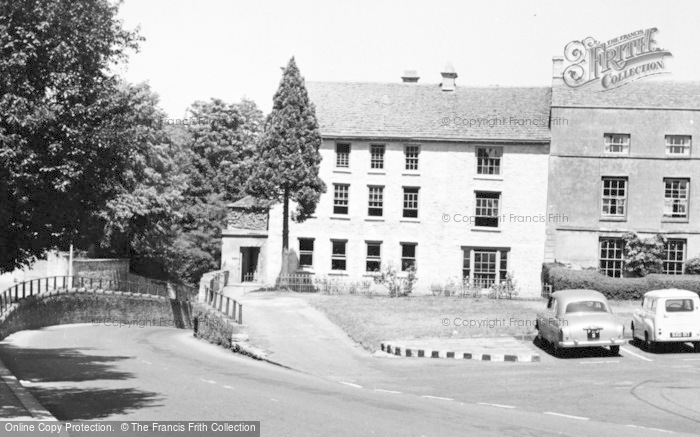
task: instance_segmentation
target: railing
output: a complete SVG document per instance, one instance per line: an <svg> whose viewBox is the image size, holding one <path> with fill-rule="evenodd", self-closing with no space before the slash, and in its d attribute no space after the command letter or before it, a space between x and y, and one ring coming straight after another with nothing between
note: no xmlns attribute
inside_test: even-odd
<svg viewBox="0 0 700 437"><path fill-rule="evenodd" d="M279 289L288 289L292 291L309 293L318 291L318 287L316 285L317 279L315 282L313 275L309 274L289 274L287 275L280 275L276 280L275 287Z"/></svg>
<svg viewBox="0 0 700 437"><path fill-rule="evenodd" d="M257 275L254 273L248 273L243 275L243 281L241 282L255 282L257 279Z"/></svg>
<svg viewBox="0 0 700 437"><path fill-rule="evenodd" d="M205 287L205 303L206 303L216 310L230 318L235 322L242 325L242 304L231 298L209 287Z"/></svg>
<svg viewBox="0 0 700 437"><path fill-rule="evenodd" d="M33 279L16 284L0 293L0 315L4 314L12 304L31 296L54 291L61 292L61 290L77 289L96 290L100 289L105 290L128 292L133 293L169 297L169 291L158 284L104 279L79 276L54 276L50 277ZM177 300L189 301L196 297L196 288L179 284L172 284Z"/></svg>

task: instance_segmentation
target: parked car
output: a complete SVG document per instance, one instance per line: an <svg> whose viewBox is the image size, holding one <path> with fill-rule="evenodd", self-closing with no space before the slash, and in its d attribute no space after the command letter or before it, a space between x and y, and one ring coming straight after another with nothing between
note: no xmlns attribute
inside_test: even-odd
<svg viewBox="0 0 700 437"><path fill-rule="evenodd" d="M660 343L693 343L695 352L700 352L700 298L697 293L691 291L678 289L663 289L648 292L644 294L641 306L633 314L633 320L631 325L633 337L644 342L646 349L653 350Z"/></svg>
<svg viewBox="0 0 700 437"><path fill-rule="evenodd" d="M624 333L624 325L614 316L607 300L604 295L594 290L576 289L574 290L562 290L552 293L548 301L546 310L538 312L536 326L538 333L537 338L540 343L546 343L552 346L555 355L559 355L562 349L573 348L609 346L611 354L619 354L620 345L625 344Z"/></svg>

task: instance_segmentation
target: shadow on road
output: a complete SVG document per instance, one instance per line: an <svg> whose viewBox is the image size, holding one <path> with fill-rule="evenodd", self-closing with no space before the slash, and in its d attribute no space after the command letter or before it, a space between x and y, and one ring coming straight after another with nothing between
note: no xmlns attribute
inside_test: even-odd
<svg viewBox="0 0 700 437"><path fill-rule="evenodd" d="M153 406L159 399L157 393L143 391L131 388L82 387L69 384L90 381L128 380L135 377L130 373L113 370L113 363L132 358L128 356L115 356L93 355L83 352L90 349L73 349L69 348L43 349L22 348L0 343L0 358L10 370L19 380L23 380L25 385L39 401L46 408L59 420L91 420L103 418L128 411ZM0 416L12 413L4 408L0 412Z"/></svg>

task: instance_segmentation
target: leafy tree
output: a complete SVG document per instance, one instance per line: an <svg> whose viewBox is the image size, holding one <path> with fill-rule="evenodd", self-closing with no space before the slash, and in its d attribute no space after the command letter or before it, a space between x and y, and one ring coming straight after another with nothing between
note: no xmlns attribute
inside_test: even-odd
<svg viewBox="0 0 700 437"><path fill-rule="evenodd" d="M0 229L0 272L28 265L34 257L41 257L48 248L65 246L79 239L85 230L92 228L106 201L117 195L123 176L122 169L131 155L128 146L106 139L104 133L111 120L110 103L118 83L109 68L124 60L128 50L136 49L140 40L135 32L127 31L116 17L119 5L105 0L0 0Z"/></svg>
<svg viewBox="0 0 700 437"><path fill-rule="evenodd" d="M283 73L280 85L273 98L273 107L265 122L264 132L255 159L255 167L248 183L248 191L257 197L283 203L283 254L282 273L286 274L289 232L289 200L295 201L297 205L295 220L301 223L314 212L320 196L326 189L324 182L318 176L321 159L319 149L322 142L313 104L310 102L304 81L292 57Z"/></svg>
<svg viewBox="0 0 700 437"><path fill-rule="evenodd" d="M99 214L101 220L97 235L92 236L91 241L101 243L98 253L130 257L133 253L143 256L156 256L174 237L173 226L178 218L186 182L172 155L173 149L169 136L163 125L165 115L158 106L158 97L146 84L132 85L123 83L110 102L110 125L105 131L105 141L126 145L129 152L128 160L123 168L120 184L115 187L115 195L107 201L105 207Z"/></svg>

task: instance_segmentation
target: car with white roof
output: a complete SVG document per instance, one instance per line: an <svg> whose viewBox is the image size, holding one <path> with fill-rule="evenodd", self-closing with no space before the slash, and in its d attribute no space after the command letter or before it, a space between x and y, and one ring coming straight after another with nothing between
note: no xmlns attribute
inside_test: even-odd
<svg viewBox="0 0 700 437"><path fill-rule="evenodd" d="M582 289L556 291L550 295L546 309L538 312L536 326L538 333L537 338L539 342L551 345L555 355L559 355L562 349L592 347L609 347L612 354L619 355L620 345L627 343L624 337L624 325L613 313L605 296L598 291Z"/></svg>
<svg viewBox="0 0 700 437"><path fill-rule="evenodd" d="M660 344L669 344L692 343L696 352L700 352L700 298L697 293L688 290L676 289L663 289L648 292L644 294L641 305L633 314L633 318L631 326L634 339L642 341L648 350L654 350Z"/></svg>

